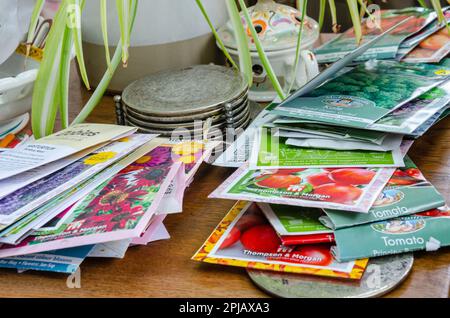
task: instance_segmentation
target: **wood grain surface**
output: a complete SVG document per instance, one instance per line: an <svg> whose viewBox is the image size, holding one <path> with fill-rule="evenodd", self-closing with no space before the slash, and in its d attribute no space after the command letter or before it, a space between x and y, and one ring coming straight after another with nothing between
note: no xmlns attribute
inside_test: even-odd
<svg viewBox="0 0 450 318"><path fill-rule="evenodd" d="M164 222L172 239L152 243L148 246L133 247L129 249L124 259L86 259L81 266L81 288L68 288L66 284L67 275L31 271L20 274L13 270L4 269L0 270L0 297L268 297L252 283L244 269L196 262L190 259L235 202L227 200L207 199L208 194L232 173L233 169L220 168L203 164L185 196L183 214L169 215ZM450 281L450 248L443 248L437 252L423 253L415 253L415 261L411 274L399 287L385 296L390 297L448 297ZM409 154L426 176L450 202L450 119L447 118L434 127L423 137L415 142ZM111 96L106 96L87 121L93 122L106 123L114 123L114 105ZM76 114L89 95L80 85L75 75L71 83L71 118Z"/></svg>

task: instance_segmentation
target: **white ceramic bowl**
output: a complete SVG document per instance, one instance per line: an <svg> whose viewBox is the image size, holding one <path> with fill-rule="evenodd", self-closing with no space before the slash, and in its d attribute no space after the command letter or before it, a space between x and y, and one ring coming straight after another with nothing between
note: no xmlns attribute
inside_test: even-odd
<svg viewBox="0 0 450 318"><path fill-rule="evenodd" d="M10 58L0 65L0 122L14 118L27 112L31 109L31 100L34 81L36 80L39 66L39 62L16 53L14 53Z"/></svg>

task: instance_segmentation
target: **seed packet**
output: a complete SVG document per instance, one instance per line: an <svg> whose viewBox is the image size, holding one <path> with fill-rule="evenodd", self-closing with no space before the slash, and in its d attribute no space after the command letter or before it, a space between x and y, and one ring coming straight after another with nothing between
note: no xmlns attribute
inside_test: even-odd
<svg viewBox="0 0 450 318"><path fill-rule="evenodd" d="M415 48L405 56L402 60L403 62L412 63L437 63L447 56L450 51L450 36L447 28L443 28L428 37L424 40Z"/></svg>
<svg viewBox="0 0 450 318"><path fill-rule="evenodd" d="M411 135L416 130L423 125L436 114L444 110L450 102L450 81L446 81L441 85L432 89L428 92L423 94L414 100L407 103L381 119L374 124L370 125L367 129L372 129L394 133Z"/></svg>
<svg viewBox="0 0 450 318"><path fill-rule="evenodd" d="M363 43L369 41L378 35L384 30L388 29L402 21L411 17L407 22L401 25L377 43L365 53L356 59L358 61L363 61L371 59L394 59L401 43L408 37L419 31L435 19L436 15L429 10L421 8L408 8L400 10L390 10L382 11L380 24L381 30L367 20L363 21L362 27L363 39ZM328 63L337 61L355 49L358 45L355 40L354 30L351 28L343 34L319 47L314 52L319 63Z"/></svg>
<svg viewBox="0 0 450 318"><path fill-rule="evenodd" d="M85 123L83 124L77 124L51 135L39 139L28 142L21 147L5 150L0 157L0 166L3 168L0 171L0 180L4 179L63 158L88 148L122 138L133 134L137 129L133 127L103 124L95 124Z"/></svg>
<svg viewBox="0 0 450 318"><path fill-rule="evenodd" d="M320 149L343 150L362 150L384 152L388 151L392 151L400 148L403 139L403 135L396 135L392 134L384 139L381 145L374 144L369 142L354 141L342 140L331 139L311 138L290 138L286 139L285 144L291 146L306 148Z"/></svg>
<svg viewBox="0 0 450 318"><path fill-rule="evenodd" d="M433 126L439 122L442 118L441 119L442 114L444 114L446 110L443 109L435 114L431 117L423 124L420 126L409 135L407 136L410 138L416 139L422 136Z"/></svg>
<svg viewBox="0 0 450 318"><path fill-rule="evenodd" d="M70 274L76 272L80 265L88 255L93 248L93 245L86 245L73 248L63 249L34 254L22 255L0 259L0 268L12 268L20 270L31 270L46 271Z"/></svg>
<svg viewBox="0 0 450 318"><path fill-rule="evenodd" d="M266 108L262 110L244 131L235 135L237 136L236 140L226 141L227 142L223 145L227 147L217 158L213 163L213 165L217 166L238 168L239 167L247 162L249 158L251 149L253 148L254 137L257 129L265 124L274 120L277 116L270 113L273 108L280 102L277 98L273 103L269 104Z"/></svg>
<svg viewBox="0 0 450 318"><path fill-rule="evenodd" d="M300 235L296 235L280 236L281 241L283 245L287 246L298 245L305 245L318 244L331 243L335 242L334 236L333 232L328 234L318 234Z"/></svg>
<svg viewBox="0 0 450 318"><path fill-rule="evenodd" d="M448 69L438 65L401 63L396 61L379 61L373 60L359 65L350 71L338 77L331 80L307 94L287 102L280 103L272 110L273 114L290 117L313 120L319 122L340 126L359 128L366 128L399 107L428 91L448 79L450 74Z"/></svg>
<svg viewBox="0 0 450 318"><path fill-rule="evenodd" d="M447 206L442 208L435 209L421 213L369 224L337 230L335 232L336 246L332 248L333 255L340 261L349 261L364 257L376 257L393 254L409 252L418 250L435 251L442 247L450 245L450 210Z"/></svg>
<svg viewBox="0 0 450 318"><path fill-rule="evenodd" d="M327 125L307 120L285 117L275 119L272 123L268 123L264 126L268 128L277 128L279 129L274 131L276 136L285 137L296 138L298 133L307 134L314 136L320 136L320 138L326 138L353 141L361 141L373 143L380 146L388 134L383 132L374 131L338 126Z"/></svg>
<svg viewBox="0 0 450 318"><path fill-rule="evenodd" d="M191 259L216 264L285 272L354 279L360 279L367 265L367 259L341 263L336 262L330 254L330 245L325 244L290 247L283 246L277 234L259 209L256 204L247 202L239 201L228 213L204 244Z"/></svg>
<svg viewBox="0 0 450 318"><path fill-rule="evenodd" d="M324 208L367 213L395 170L394 168L385 168L381 169L371 168L310 168L259 170L249 170L247 165L243 165L213 192L209 197L237 200L245 200L265 203L289 205L307 207Z"/></svg>
<svg viewBox="0 0 450 318"><path fill-rule="evenodd" d="M445 201L443 197L436 189L433 185L428 182L417 167L407 155L405 158L405 167L397 169L367 214L362 214L348 213L344 211L339 211L325 210L326 216L321 216L320 220L326 225L333 229L339 229L368 223L381 221L424 211L439 207L445 205Z"/></svg>
<svg viewBox="0 0 450 318"><path fill-rule="evenodd" d="M55 222L58 226L49 233L29 236L16 246L6 245L0 246L0 257L7 257L28 254L57 249L93 244L138 237L144 231L162 199L167 188L178 173L185 173L182 163L177 162L151 167L141 166L137 169L132 165L124 169L111 179L103 183L72 207L62 219Z"/></svg>
<svg viewBox="0 0 450 318"><path fill-rule="evenodd" d="M138 134L113 143L96 151L96 152L79 159L69 165L14 192L1 199L0 200L0 226L4 227L13 223L27 214L51 200L65 191L80 184L92 177L99 172L123 158L144 144L153 139L155 135Z"/></svg>
<svg viewBox="0 0 450 318"><path fill-rule="evenodd" d="M319 221L319 217L325 214L320 209L316 209L283 205L276 205L272 204L258 203L259 207L275 230L281 236L287 236L319 234L326 234L334 232L327 227Z"/></svg>
<svg viewBox="0 0 450 318"><path fill-rule="evenodd" d="M404 165L402 152L400 148L385 152L364 150L339 150L316 148L303 148L286 144L287 138L274 136L271 130L262 127L256 134L256 140L249 161L251 169L274 169L297 168L325 168L348 167L399 167Z"/></svg>

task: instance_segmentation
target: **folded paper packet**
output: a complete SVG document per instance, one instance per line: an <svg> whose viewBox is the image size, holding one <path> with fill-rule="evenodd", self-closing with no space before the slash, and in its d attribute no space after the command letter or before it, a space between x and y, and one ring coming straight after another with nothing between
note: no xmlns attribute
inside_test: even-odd
<svg viewBox="0 0 450 318"><path fill-rule="evenodd" d="M412 214L443 206L445 203L443 196L439 193L433 185L428 182L417 167L408 156L405 156L405 167L397 169L367 214L351 213L344 211L325 209L326 216L320 216L320 221L331 229L339 229L380 221Z"/></svg>
<svg viewBox="0 0 450 318"><path fill-rule="evenodd" d="M193 260L224 265L275 271L352 279L360 279L367 265L368 259L347 262L337 262L330 253L331 246L327 244L296 246L284 246L273 228L269 223L255 203L240 201L233 207L199 250L192 258Z"/></svg>
<svg viewBox="0 0 450 318"><path fill-rule="evenodd" d="M358 150L379 151L381 152L392 151L399 148L403 139L403 135L388 135L383 141L381 145L376 144L368 142L350 141L345 140L312 138L288 138L286 141L286 145L307 148L329 149L338 150Z"/></svg>
<svg viewBox="0 0 450 318"><path fill-rule="evenodd" d="M442 208L430 210L426 212L359 226L342 229L335 231L336 246L332 247L332 252L335 258L341 261L350 261L356 259L367 257L376 257L393 254L404 253L418 250L435 251L444 246L450 246L450 210L447 206Z"/></svg>

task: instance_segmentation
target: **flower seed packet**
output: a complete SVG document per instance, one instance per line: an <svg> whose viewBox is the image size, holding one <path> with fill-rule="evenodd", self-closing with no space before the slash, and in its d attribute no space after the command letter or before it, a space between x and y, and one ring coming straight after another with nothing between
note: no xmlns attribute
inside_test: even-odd
<svg viewBox="0 0 450 318"><path fill-rule="evenodd" d="M66 157L88 148L122 138L133 134L138 128L124 126L105 124L95 124L85 123L83 124L77 124L58 132L40 139L28 142L23 146L3 151L0 160L0 165L2 169L0 172L0 180L4 179Z"/></svg>
<svg viewBox="0 0 450 318"><path fill-rule="evenodd" d="M439 65L402 63L395 61L383 61L371 60L329 81L310 92L287 102L281 103L272 110L272 114L303 119L307 119L339 126L344 126L358 128L367 128L378 120L410 101L433 88L449 78L449 69Z"/></svg>
<svg viewBox="0 0 450 318"><path fill-rule="evenodd" d="M89 254L93 248L93 245L86 245L73 248L63 249L34 254L22 255L0 259L0 268L12 268L25 271L26 270L46 271L70 274L74 273Z"/></svg>
<svg viewBox="0 0 450 318"><path fill-rule="evenodd" d="M65 191L80 184L92 177L99 172L128 155L139 147L152 140L156 135L137 134L115 142L105 147L99 149L93 153L79 159L60 170L43 178L31 183L20 189L8 195L0 200L0 227L8 226L32 211L61 194Z"/></svg>
<svg viewBox="0 0 450 318"><path fill-rule="evenodd" d="M387 35L356 60L361 61L372 59L394 59L400 45L405 39L421 30L437 17L432 11L421 8L408 8L400 10L390 10L382 11L380 23L381 30L386 30L394 26L400 22L409 18L407 22L401 25ZM355 49L358 45L355 40L354 30L351 28L343 34L319 47L315 51L316 59L321 63L328 63L337 61ZM371 40L381 33L380 29L375 26L374 23L367 19L362 23L363 43Z"/></svg>
<svg viewBox="0 0 450 318"><path fill-rule="evenodd" d="M339 229L369 223L385 220L416 213L440 207L446 204L443 197L432 184L427 181L421 172L409 157L405 156L405 168L398 168L394 173L383 190L380 194L367 214L360 214L348 213L344 211L334 211L327 209L325 210L326 216L321 216L322 222L332 229Z"/></svg>
<svg viewBox="0 0 450 318"><path fill-rule="evenodd" d="M139 160L121 171L111 179L102 184L71 208L61 222L57 221L58 227L42 235L30 235L17 246L5 245L0 246L0 257L16 256L63 248L73 247L138 237L143 233L163 198L167 188L178 173L184 174L183 164L179 162L173 163L170 158L166 160L160 160L161 165L149 167L142 164ZM144 156L151 157L158 157L155 147L154 152L151 151Z"/></svg>
<svg viewBox="0 0 450 318"><path fill-rule="evenodd" d="M255 143L249 161L251 169L274 169L297 168L324 168L347 167L399 167L404 165L401 146L391 151L350 150L340 150L316 148L305 148L287 144L288 138L276 136L271 129L261 128L257 133Z"/></svg>
<svg viewBox="0 0 450 318"><path fill-rule="evenodd" d="M418 250L435 251L442 247L450 245L450 210L447 206L421 213L383 221L337 230L335 232L336 245L332 249L333 254L339 261L348 261L365 257L376 257L393 254L404 253Z"/></svg>
<svg viewBox="0 0 450 318"><path fill-rule="evenodd" d="M210 263L241 267L284 272L353 279L360 279L367 265L368 259L339 263L333 258L330 251L330 245L325 244L290 247L283 246L276 232L264 216L255 203L239 201L228 213L204 244L192 258L194 260Z"/></svg>
<svg viewBox="0 0 450 318"><path fill-rule="evenodd" d="M264 203L289 205L303 207L324 208L367 213L395 170L394 168L321 168L271 169L264 169L250 170L247 165L243 165L213 192L209 197L236 200L244 200Z"/></svg>

